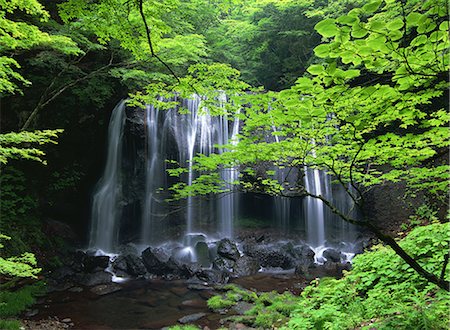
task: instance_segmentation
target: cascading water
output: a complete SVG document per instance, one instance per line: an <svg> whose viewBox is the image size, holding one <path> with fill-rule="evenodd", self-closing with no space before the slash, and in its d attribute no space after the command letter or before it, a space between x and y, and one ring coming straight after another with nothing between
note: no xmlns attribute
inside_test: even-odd
<svg viewBox="0 0 450 330"><path fill-rule="evenodd" d="M175 161L188 169L181 179L188 185L192 184L198 175L192 166L193 158L198 154L222 153L227 149L216 145L236 145L240 124L237 116L231 120L225 115L213 116L202 105L202 98L194 95L191 99L179 100L185 110L182 114L178 109L160 110L149 104L145 110L126 108L123 101L113 111L109 125L107 161L104 172L93 197L90 247L108 252L117 252L119 244L125 242L141 243L142 247L155 246L171 241L183 242L184 248L182 252L195 261L195 247L198 242L210 238L233 237L237 218L252 219L256 211L263 217L268 216L276 229L283 233L283 237L292 237L304 240L314 248L329 246L337 246L342 242L350 242L355 240L355 230L332 214L320 200L309 198L274 197L271 204L250 199L250 203L239 203L245 195L234 193L223 193L208 201L193 197L174 205L167 202L167 189L175 181L166 174L166 160ZM305 168L304 184L306 189L312 193L325 196L345 212L352 212L351 202L344 191L331 184L330 177L316 169ZM300 177L299 170L287 167L275 169L279 182L286 186L285 192L289 195L290 187L296 186ZM220 168L220 174L225 188L233 190L233 182L238 180L239 173L237 168ZM222 95L217 101L219 108L225 106L226 96ZM275 142L280 142L279 137L274 134Z"/></svg>
<svg viewBox="0 0 450 330"><path fill-rule="evenodd" d="M164 156L165 152L165 143L161 143L161 136L164 136L164 132L167 128L166 121L162 122L162 131L160 128L160 111L152 105L147 105L145 122L146 128L146 143L147 147L146 162L145 194L142 218L142 244L147 245L156 243L159 238L158 236L161 231L161 224L163 216L163 197L158 194L158 189L167 186L166 181L166 169Z"/></svg>
<svg viewBox="0 0 450 330"><path fill-rule="evenodd" d="M307 242L314 247L323 246L325 243L325 229L324 225L325 219L325 206L321 200L311 197L306 197L305 200L306 207L307 231ZM325 177L325 181L324 179L322 174L318 169L310 169L305 167L305 189L309 192L315 195L322 195L326 198L330 198L324 194L325 190L322 184L328 181Z"/></svg>
<svg viewBox="0 0 450 330"><path fill-rule="evenodd" d="M90 247L102 250L105 252L113 252L117 245L119 224L122 210L120 205L121 199L122 188L121 177L122 143L123 130L125 119L125 102L123 101L116 106L111 115L108 132L108 137L107 160L103 175L97 185L93 196L90 243Z"/></svg>

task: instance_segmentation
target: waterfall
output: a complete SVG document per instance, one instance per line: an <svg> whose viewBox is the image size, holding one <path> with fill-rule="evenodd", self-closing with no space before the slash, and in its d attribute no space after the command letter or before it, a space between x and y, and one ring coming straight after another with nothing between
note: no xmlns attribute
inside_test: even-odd
<svg viewBox="0 0 450 330"><path fill-rule="evenodd" d="M238 209L238 195L233 191L234 187L233 182L238 181L239 171L234 167L230 168L222 168L220 174L226 188L231 191L218 195L218 215L220 226L220 233L222 237L233 238L233 221L237 215L236 213ZM223 145L227 144L236 145L238 141L237 136L239 132L239 120L237 116L234 119L231 135L228 134L228 120L226 115L220 118L219 143ZM220 152L227 151L225 150L221 150Z"/></svg>
<svg viewBox="0 0 450 330"><path fill-rule="evenodd" d="M145 122L146 130L146 143L147 147L146 154L145 183L145 190L144 203L142 218L142 243L146 245L154 244L160 239L159 234L161 230L162 214L163 210L162 206L164 202L162 196L158 195L159 188L167 187L166 181L165 150L165 144L162 138L167 127L167 120L162 123L162 131L160 128L160 111L152 105L146 105L146 112Z"/></svg>
<svg viewBox="0 0 450 330"><path fill-rule="evenodd" d="M199 175L193 167L193 158L199 154L207 155L229 151L226 146L237 145L240 124L237 112L235 116L227 115L213 116L203 104L202 97L195 95L189 99L178 100L184 109L160 110L150 104L144 109L125 108L125 101L118 104L112 112L108 132L107 157L104 172L96 187L93 197L90 239L90 248L99 249L108 253L117 252L119 244L126 242L141 243L143 247L154 246L170 241L182 242L194 261L196 242L210 238L234 237L236 218L276 222L275 227L286 237L294 237L305 241L313 247L338 246L343 242L352 242L356 239L355 229L330 212L320 200L308 197L302 199L282 196L272 197L272 203L258 204L257 198L233 192L233 183L239 179L239 168L218 168L223 187L230 191L205 200L197 197L190 197L175 204L167 203L168 188L176 181L166 173L166 160L176 162L187 169L180 179L189 187ZM311 168L304 168L304 186L311 193L324 196L345 212L354 212L351 201L345 190L331 183L331 177L324 172ZM295 189L301 176L298 169L287 167L274 167L276 178L284 187L287 195ZM227 100L224 94L216 100L219 108L224 108ZM271 142L283 143L282 138L275 134L269 138ZM243 198L249 201L248 205L238 203Z"/></svg>
<svg viewBox="0 0 450 330"><path fill-rule="evenodd" d="M91 220L92 221L89 247L102 250L105 252L112 252L117 245L119 232L119 225L121 214L121 207L120 205L122 188L121 175L122 145L122 140L125 117L125 102L121 101L114 109L110 118L108 134L107 158L105 168L102 177L96 187L93 197Z"/></svg>
<svg viewBox="0 0 450 330"><path fill-rule="evenodd" d="M325 206L321 200L307 196L305 199L306 208L305 206L306 212L307 240L310 245L316 247L325 245L325 229L324 225L325 219ZM305 189L309 192L316 195L322 195L326 198L330 197L325 194L328 178L324 178L324 174L317 169L305 168ZM325 183L324 187L321 186Z"/></svg>

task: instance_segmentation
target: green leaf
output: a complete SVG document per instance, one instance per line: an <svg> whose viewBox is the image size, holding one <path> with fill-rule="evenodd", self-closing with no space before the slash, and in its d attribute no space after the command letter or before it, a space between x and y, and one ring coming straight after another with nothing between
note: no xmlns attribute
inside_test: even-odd
<svg viewBox="0 0 450 330"><path fill-rule="evenodd" d="M349 25L353 25L355 23L359 22L359 18L356 16L351 16L346 15L339 17L337 20L338 23Z"/></svg>
<svg viewBox="0 0 450 330"><path fill-rule="evenodd" d="M329 18L324 20L320 22L315 25L315 30L324 37L328 38L331 37L335 36L339 30L339 29L336 25L334 19Z"/></svg>
<svg viewBox="0 0 450 330"><path fill-rule="evenodd" d="M389 22L386 26L387 29L390 30L398 30L403 27L404 23L402 18L397 18Z"/></svg>
<svg viewBox="0 0 450 330"><path fill-rule="evenodd" d="M366 29L365 29L358 23L359 24L354 24L352 27L352 31L351 33L352 37L357 38L362 38L366 36L368 32Z"/></svg>
<svg viewBox="0 0 450 330"><path fill-rule="evenodd" d="M448 31L449 29L449 21L445 20L447 21L442 22L439 26L439 30L444 31Z"/></svg>
<svg viewBox="0 0 450 330"><path fill-rule="evenodd" d="M320 58L324 58L328 56L330 51L330 47L329 44L322 44L314 48L314 52L316 56Z"/></svg>
<svg viewBox="0 0 450 330"><path fill-rule="evenodd" d="M314 75L318 75L324 72L324 70L325 70L323 65L319 65L317 64L315 65L311 65L307 70L310 74Z"/></svg>
<svg viewBox="0 0 450 330"><path fill-rule="evenodd" d="M365 13L372 13L376 11L380 6L382 2L381 0L375 0L363 6L362 8Z"/></svg>
<svg viewBox="0 0 450 330"><path fill-rule="evenodd" d="M360 70L353 69L351 70L344 71L343 75L344 75L345 78L349 79L357 77L360 75Z"/></svg>
<svg viewBox="0 0 450 330"><path fill-rule="evenodd" d="M406 18L407 24L411 26L417 26L419 22L419 21L423 16L424 15L416 12L411 12L413 13L408 14Z"/></svg>

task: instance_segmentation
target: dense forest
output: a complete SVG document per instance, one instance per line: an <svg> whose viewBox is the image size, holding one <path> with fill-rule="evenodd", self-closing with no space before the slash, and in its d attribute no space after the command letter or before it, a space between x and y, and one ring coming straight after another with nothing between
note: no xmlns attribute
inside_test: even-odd
<svg viewBox="0 0 450 330"><path fill-rule="evenodd" d="M207 0L0 0L0 193L0 329L218 329L449 329L450 295L448 184L449 174L449 3L443 0Z"/></svg>

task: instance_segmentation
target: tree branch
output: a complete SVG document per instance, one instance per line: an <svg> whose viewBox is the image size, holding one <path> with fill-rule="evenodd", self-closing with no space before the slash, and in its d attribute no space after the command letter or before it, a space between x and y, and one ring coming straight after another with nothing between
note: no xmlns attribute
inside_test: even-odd
<svg viewBox="0 0 450 330"><path fill-rule="evenodd" d="M154 51L153 45L151 37L151 31L146 19L143 8L143 0L139 0L138 2L140 15L143 21L145 27L147 40L151 54L154 57L162 64L163 64L174 77L178 82L178 83L182 83L177 75L168 64L161 59Z"/></svg>
<svg viewBox="0 0 450 330"><path fill-rule="evenodd" d="M56 78L58 78L65 70L65 69L61 71L58 75L51 83L44 92L35 108L33 110L20 130L21 131L27 130L31 124L35 119L39 111L51 102L61 94L68 89L76 85L81 82L86 80L104 70L112 66L113 64L113 54L111 54L110 60L108 64L94 71L93 71L88 74L73 81L63 86L58 90L52 93L52 96L47 99L45 97L48 93L48 91L55 82Z"/></svg>

